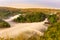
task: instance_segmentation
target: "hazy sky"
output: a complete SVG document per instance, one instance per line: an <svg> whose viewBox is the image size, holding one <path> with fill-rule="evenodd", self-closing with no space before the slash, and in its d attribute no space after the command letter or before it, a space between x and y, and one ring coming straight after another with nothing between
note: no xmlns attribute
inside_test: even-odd
<svg viewBox="0 0 60 40"><path fill-rule="evenodd" d="M0 6L7 6L14 7L23 8L27 8L32 7L30 8L34 7L32 8L37 7L35 8L43 7L56 8L60 8L60 0L0 0Z"/></svg>

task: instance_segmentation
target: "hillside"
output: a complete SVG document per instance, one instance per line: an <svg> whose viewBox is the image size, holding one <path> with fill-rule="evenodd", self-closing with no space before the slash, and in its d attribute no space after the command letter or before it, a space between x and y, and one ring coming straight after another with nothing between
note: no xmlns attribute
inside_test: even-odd
<svg viewBox="0 0 60 40"><path fill-rule="evenodd" d="M60 40L60 10L59 9L46 9L46 8L45 9L42 9L42 8L28 8L28 9L17 9L18 8L0 7L0 19L2 18L3 19L3 18L8 18L6 19L7 21L5 22L5 20L0 20L0 28L7 28L7 29L0 30L0 40ZM50 15L52 13L52 15ZM15 20L14 18L16 18ZM12 19L14 20L12 21ZM56 13L56 14L53 14ZM12 23L12 26L11 26ZM11 22L9 23L9 22ZM46 19L47 19L47 20ZM11 21L10 21L11 20ZM13 21L14 21L14 22ZM8 23L7 23L8 22ZM46 24L47 24L47 25ZM47 29L48 28L48 29Z"/></svg>
<svg viewBox="0 0 60 40"><path fill-rule="evenodd" d="M20 10L16 9L17 8L12 8L4 7L0 7L0 18L8 18L9 17L17 14L20 13Z"/></svg>
<svg viewBox="0 0 60 40"><path fill-rule="evenodd" d="M42 12L48 14L58 12L60 12L60 9L53 9L43 8L45 9L41 8L33 8L21 9L14 8L8 7L0 7L0 18L10 18L8 17L13 16L17 14L24 13L29 13Z"/></svg>

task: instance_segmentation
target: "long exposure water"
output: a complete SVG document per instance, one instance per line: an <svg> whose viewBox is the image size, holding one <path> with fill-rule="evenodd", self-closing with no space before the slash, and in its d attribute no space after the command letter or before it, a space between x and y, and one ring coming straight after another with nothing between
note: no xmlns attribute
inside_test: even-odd
<svg viewBox="0 0 60 40"><path fill-rule="evenodd" d="M8 34L8 37L14 37L20 34L21 33L25 32L25 35L26 33L27 35L26 36L30 37L35 34L41 35L40 36L44 34L42 31L44 31L49 27L47 27L43 24L45 24L46 21L47 23L47 17L44 21L40 22L28 23L16 23L12 22L12 20L20 16L20 14L16 15L12 17L9 17L11 18L4 20L9 23L10 23L11 27L12 28L8 28L6 29L0 30L0 37L2 37L6 38ZM30 32L29 33L28 35L26 32Z"/></svg>

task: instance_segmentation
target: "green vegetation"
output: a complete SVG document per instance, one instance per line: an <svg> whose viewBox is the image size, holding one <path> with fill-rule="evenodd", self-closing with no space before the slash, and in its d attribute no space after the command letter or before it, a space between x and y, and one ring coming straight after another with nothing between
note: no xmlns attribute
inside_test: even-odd
<svg viewBox="0 0 60 40"><path fill-rule="evenodd" d="M51 17L49 20L51 21L49 22L53 24L50 24L50 25L45 33L43 37L40 38L43 40L60 40L60 23L57 19L57 15L53 15L49 17Z"/></svg>
<svg viewBox="0 0 60 40"><path fill-rule="evenodd" d="M32 13L27 13L23 15L23 14L16 19L13 20L16 22L21 22L19 23L23 22L21 23L28 22L40 22L44 20L45 20L46 16L47 15L41 12L37 13L34 13L30 14Z"/></svg>
<svg viewBox="0 0 60 40"><path fill-rule="evenodd" d="M8 17L13 16L20 13L20 10L15 8L11 8L5 7L0 7L0 18L10 18Z"/></svg>
<svg viewBox="0 0 60 40"><path fill-rule="evenodd" d="M9 26L11 25L6 22L2 20L0 20L0 28L6 28L11 27Z"/></svg>
<svg viewBox="0 0 60 40"><path fill-rule="evenodd" d="M48 15L48 18L47 16L49 23L53 24L56 23L58 18L56 14L51 14L53 15Z"/></svg>
<svg viewBox="0 0 60 40"><path fill-rule="evenodd" d="M13 16L17 14L23 14L30 13L34 14L32 13L42 12L46 14L57 12L60 12L60 10L56 9L50 9L44 8L46 9L38 8L34 8L24 9L20 9L7 7L0 7L0 18L10 18L8 17Z"/></svg>
<svg viewBox="0 0 60 40"><path fill-rule="evenodd" d="M22 9L8 8L3 7L1 8L0 9L0 18L7 18L14 15L22 13L22 15L18 17L19 18L12 20L15 22L23 23L32 22L40 22L44 20L45 20L46 16L47 17L50 24L50 25L47 30L47 31L44 32L44 36L42 36L36 35L36 34L27 39L25 38L28 38L24 35L26 34L23 34L23 33L14 38L9 38L8 36L6 40L56 40L60 40L60 13L51 15L48 14L52 12L54 13L55 11L59 12L57 11L60 11L60 10L48 9ZM0 28L4 28L11 27L9 26L11 25L6 22L2 20L0 20ZM5 40L4 38L0 38L0 40ZM58 21L58 19L59 19L59 20Z"/></svg>
<svg viewBox="0 0 60 40"><path fill-rule="evenodd" d="M48 30L47 30L42 38L42 40L44 39L45 40L60 40L60 23L56 23L56 24L49 26Z"/></svg>

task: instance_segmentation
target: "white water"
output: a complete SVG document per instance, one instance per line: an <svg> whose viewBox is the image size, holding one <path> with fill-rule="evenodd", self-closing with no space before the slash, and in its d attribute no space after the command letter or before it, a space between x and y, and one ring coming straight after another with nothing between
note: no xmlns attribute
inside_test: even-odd
<svg viewBox="0 0 60 40"><path fill-rule="evenodd" d="M19 15L16 15L12 17L9 17L11 18L4 20L8 22L13 20L14 19L15 19L21 15L22 14L17 14Z"/></svg>
<svg viewBox="0 0 60 40"><path fill-rule="evenodd" d="M8 37L14 37L20 34L21 33L28 31L28 32L33 32L32 35L31 34L28 35L28 37L31 37L35 32L36 34L43 35L43 33L41 32L41 30L46 30L48 28L44 25L45 22L47 22L47 19L44 20L43 22L38 22L36 23L36 22L35 23L15 23L14 25L11 21L16 18L19 17L20 14L17 15L6 20L4 20L9 23L10 22L10 24L13 24L13 26L11 28L7 28L7 29L0 30L0 37L6 38L8 36ZM26 35L27 36L27 35Z"/></svg>

